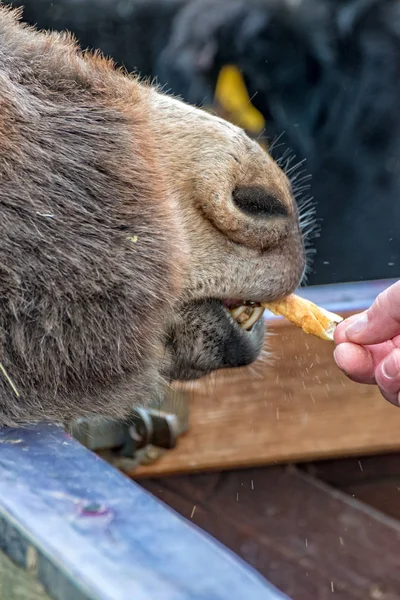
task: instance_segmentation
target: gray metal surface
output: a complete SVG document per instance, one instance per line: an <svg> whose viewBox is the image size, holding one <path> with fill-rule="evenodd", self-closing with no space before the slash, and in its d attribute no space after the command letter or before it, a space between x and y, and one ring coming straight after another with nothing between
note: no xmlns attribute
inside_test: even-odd
<svg viewBox="0 0 400 600"><path fill-rule="evenodd" d="M45 425L29 429L0 429L0 549L19 565L30 570L44 586L51 597L61 600L284 600L284 596L238 558L74 440L59 427Z"/></svg>

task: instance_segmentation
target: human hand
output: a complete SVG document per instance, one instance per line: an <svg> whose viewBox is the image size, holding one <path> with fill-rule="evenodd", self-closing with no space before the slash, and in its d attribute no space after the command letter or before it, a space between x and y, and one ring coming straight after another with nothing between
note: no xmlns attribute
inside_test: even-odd
<svg viewBox="0 0 400 600"><path fill-rule="evenodd" d="M338 366L351 380L361 383L378 385L383 397L395 405L400 406L400 280L380 294L370 308L359 315L355 315L337 325L334 339L337 346L334 353L334 357Z"/></svg>

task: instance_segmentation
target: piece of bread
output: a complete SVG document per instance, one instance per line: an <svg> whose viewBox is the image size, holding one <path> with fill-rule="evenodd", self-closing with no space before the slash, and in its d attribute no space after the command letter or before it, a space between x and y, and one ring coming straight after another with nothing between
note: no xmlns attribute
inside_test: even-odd
<svg viewBox="0 0 400 600"><path fill-rule="evenodd" d="M319 307L313 303L296 295L292 294L279 301L268 303L262 303L261 306L267 309L274 314L283 316L294 324L302 329L305 333L314 335L324 340L333 341L334 332L337 324L343 320L339 315L327 311Z"/></svg>

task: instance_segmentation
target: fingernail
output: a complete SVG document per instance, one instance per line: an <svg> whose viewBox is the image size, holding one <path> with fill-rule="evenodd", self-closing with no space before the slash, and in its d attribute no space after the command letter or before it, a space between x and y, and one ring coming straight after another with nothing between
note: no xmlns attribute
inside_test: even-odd
<svg viewBox="0 0 400 600"><path fill-rule="evenodd" d="M339 347L336 347L334 351L334 359L337 365L341 368L341 352L339 349Z"/></svg>
<svg viewBox="0 0 400 600"><path fill-rule="evenodd" d="M388 379L393 379L397 378L400 374L400 367L398 359L396 355L390 354L384 361L382 364L382 369L384 376Z"/></svg>
<svg viewBox="0 0 400 600"><path fill-rule="evenodd" d="M350 334L351 336L360 334L367 326L368 324L368 317L367 313L363 313L362 315L349 325L346 329L346 334Z"/></svg>
<svg viewBox="0 0 400 600"><path fill-rule="evenodd" d="M343 368L342 353L340 346L338 346L334 351L334 359L337 365L342 372L346 375L348 375L347 371Z"/></svg>

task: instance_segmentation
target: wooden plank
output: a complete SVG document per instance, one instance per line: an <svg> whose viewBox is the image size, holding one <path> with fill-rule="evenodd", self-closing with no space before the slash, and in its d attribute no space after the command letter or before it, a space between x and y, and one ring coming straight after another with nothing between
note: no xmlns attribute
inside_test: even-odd
<svg viewBox="0 0 400 600"><path fill-rule="evenodd" d="M359 500L381 511L390 516L400 520L400 453L386 455L325 461L321 461L317 463L308 463L301 466L303 470L339 489Z"/></svg>
<svg viewBox="0 0 400 600"><path fill-rule="evenodd" d="M336 460L328 460L306 463L300 466L300 468L317 479L321 479L334 487L345 490L352 485L356 485L371 481L384 480L389 480L400 481L400 452L375 456L365 456L361 458L353 457Z"/></svg>
<svg viewBox="0 0 400 600"><path fill-rule="evenodd" d="M217 538L256 568L275 585L295 600L397 600L400 596L400 572L398 568L398 550L400 542L400 524L296 470L284 467L271 467L204 475L190 475L142 481L142 485L185 516Z"/></svg>
<svg viewBox="0 0 400 600"><path fill-rule="evenodd" d="M271 318L268 323L271 333L266 339L266 349L271 357L249 368L220 372L209 379L182 386L191 392L190 421L190 432L180 441L176 449L167 453L153 465L141 467L129 474L136 477L172 473L259 465L277 462L298 461L395 450L400 448L400 411L383 400L375 387L358 385L347 380L334 364L331 344L306 335L281 319ZM303 294L329 309L348 315L368 307L376 296L390 282L375 282L303 290Z"/></svg>

